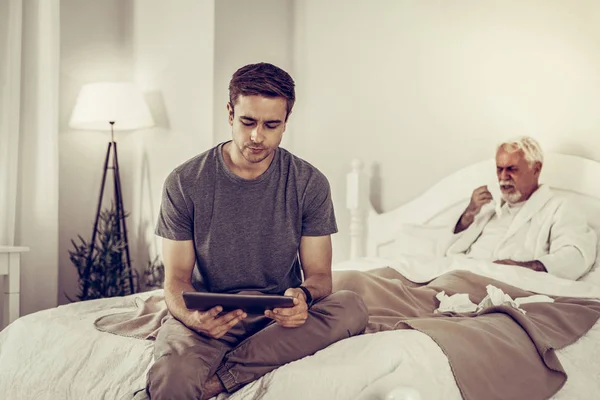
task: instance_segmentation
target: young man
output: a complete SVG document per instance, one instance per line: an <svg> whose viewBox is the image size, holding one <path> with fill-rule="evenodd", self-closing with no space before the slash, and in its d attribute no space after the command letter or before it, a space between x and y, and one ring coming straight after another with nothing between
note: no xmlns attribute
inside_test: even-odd
<svg viewBox="0 0 600 400"><path fill-rule="evenodd" d="M177 167L166 180L156 233L163 238L163 257L165 265L165 298L171 316L160 329L155 345L155 363L148 373L147 392L152 399L207 399L224 391L231 392L284 364L311 354L337 341L362 332L366 326L368 317L366 308L359 296L349 291L331 292L331 234L337 230L328 181L325 176L310 164L279 147L295 99L294 82L286 72L270 64L260 63L241 67L232 77L229 88L230 100L227 105L233 140L219 145ZM223 313L220 306L205 312L187 310L180 293L193 290L223 293L251 293L280 294L294 297L294 307L275 309L262 315L248 315L240 310Z"/></svg>
<svg viewBox="0 0 600 400"><path fill-rule="evenodd" d="M596 234L587 224L584 217L575 209L562 199L553 195L549 187L538 184L543 162L543 154L539 145L533 138L524 137L517 140L503 143L498 147L496 155L497 176L502 196L502 205L499 213L492 207L484 207L494 200L487 187L483 186L474 190L469 204L456 225L453 241L448 250L448 254L464 254L471 258L492 260L496 263L520 266L541 272L547 272L561 277L575 280L587 272L595 260L596 252Z"/></svg>

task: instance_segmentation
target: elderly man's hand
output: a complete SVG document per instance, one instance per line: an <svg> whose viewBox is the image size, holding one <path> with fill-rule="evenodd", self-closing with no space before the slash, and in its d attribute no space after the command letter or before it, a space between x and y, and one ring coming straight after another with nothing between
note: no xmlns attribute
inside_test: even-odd
<svg viewBox="0 0 600 400"><path fill-rule="evenodd" d="M497 260L493 262L497 264L511 265L515 266L519 266L519 263L515 261L508 259L504 259L500 260Z"/></svg>
<svg viewBox="0 0 600 400"><path fill-rule="evenodd" d="M461 216L454 229L454 233L459 233L463 231L468 228L473 223L476 216L484 205L492 201L493 198L491 194L488 190L487 186L482 186L474 190L469 204Z"/></svg>
<svg viewBox="0 0 600 400"><path fill-rule="evenodd" d="M473 216L477 215L483 206L488 203L492 201L493 199L491 192L488 190L487 186L483 186L476 188L473 192L471 199L466 211Z"/></svg>
<svg viewBox="0 0 600 400"><path fill-rule="evenodd" d="M522 262L520 262L508 259L504 259L500 260L496 260L494 263L507 265L518 266L524 267L535 271L542 272L547 272L546 268L545 268L544 264L537 260Z"/></svg>

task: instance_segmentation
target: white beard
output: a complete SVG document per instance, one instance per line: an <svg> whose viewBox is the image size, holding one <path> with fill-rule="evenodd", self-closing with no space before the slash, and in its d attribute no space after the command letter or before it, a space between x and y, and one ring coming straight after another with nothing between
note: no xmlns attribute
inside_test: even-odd
<svg viewBox="0 0 600 400"><path fill-rule="evenodd" d="M513 193L506 193L502 191L502 199L511 205L520 202L522 195L523 194L514 187L514 182L511 180L500 180L499 182L499 186L505 185L509 185L516 189Z"/></svg>
<svg viewBox="0 0 600 400"><path fill-rule="evenodd" d="M513 193L502 193L502 197L507 203L511 204L515 204L519 202L520 202L522 195L520 191L516 191Z"/></svg>

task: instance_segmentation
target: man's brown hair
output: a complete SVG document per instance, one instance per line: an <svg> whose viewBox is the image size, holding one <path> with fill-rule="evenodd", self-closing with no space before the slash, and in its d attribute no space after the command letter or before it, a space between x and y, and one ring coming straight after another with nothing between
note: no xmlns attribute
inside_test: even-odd
<svg viewBox="0 0 600 400"><path fill-rule="evenodd" d="M256 64L250 64L240 68L233 75L229 85L229 101L232 108L240 95L248 96L257 95L267 97L284 97L287 103L286 112L286 121L292 110L295 100L295 83L289 74L280 68L268 63L258 63Z"/></svg>

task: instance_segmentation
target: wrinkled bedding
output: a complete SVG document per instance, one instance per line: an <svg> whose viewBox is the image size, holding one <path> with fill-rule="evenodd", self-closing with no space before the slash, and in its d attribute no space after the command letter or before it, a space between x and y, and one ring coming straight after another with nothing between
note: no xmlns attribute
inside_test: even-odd
<svg viewBox="0 0 600 400"><path fill-rule="evenodd" d="M152 342L98 332L92 324L101 315L133 309L135 296L144 298L160 292L148 292L140 295L78 303L40 312L20 318L0 333L0 391L5 399L131 399L134 392L145 387L145 373L152 363ZM228 397L232 400L245 399L382 399L394 388L402 386L415 388L423 399L461 399L447 357L429 336L414 330L400 330L359 336L339 342L311 356L283 366L245 387L232 396L220 395L219 400ZM367 259L338 265L340 269L368 269L390 266L415 282L425 282L450 270L465 269L529 291L556 296L600 298L600 287L588 283L568 281L516 267L495 265L484 261L407 257L394 260ZM569 378L563 388L555 395L555 399L593 399L600 391L600 323L596 324L588 333L575 343L556 353Z"/></svg>

